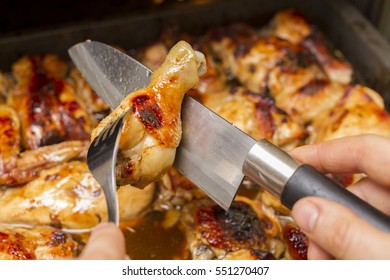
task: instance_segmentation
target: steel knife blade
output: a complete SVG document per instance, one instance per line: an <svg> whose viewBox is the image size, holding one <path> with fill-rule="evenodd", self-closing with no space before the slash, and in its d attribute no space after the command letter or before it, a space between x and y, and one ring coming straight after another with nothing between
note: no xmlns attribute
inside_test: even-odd
<svg viewBox="0 0 390 280"><path fill-rule="evenodd" d="M351 193L308 165L300 165L285 152L265 139L257 141L201 104L187 95L183 101L181 114L182 124L182 139L177 150L174 167L212 198L216 202L225 209L229 208L245 175L280 199L283 204L291 209L298 199L308 196L320 196L343 204L374 225L386 232L390 232L390 218L386 215ZM113 108L119 105L120 101L128 94L140 88L147 86L150 80L151 71L134 59L120 51L103 43L91 41L87 41L78 44L69 49L70 56L82 75L101 98Z"/></svg>

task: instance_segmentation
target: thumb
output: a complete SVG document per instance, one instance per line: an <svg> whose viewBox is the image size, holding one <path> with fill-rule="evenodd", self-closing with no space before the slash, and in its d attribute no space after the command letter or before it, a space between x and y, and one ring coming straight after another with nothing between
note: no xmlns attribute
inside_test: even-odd
<svg viewBox="0 0 390 280"><path fill-rule="evenodd" d="M125 247L125 242L123 234L119 228L112 223L101 223L94 228L86 246L81 254L79 258L86 260L111 260L124 259L126 258Z"/></svg>
<svg viewBox="0 0 390 280"><path fill-rule="evenodd" d="M335 258L340 259L390 259L390 235L375 228L367 222L360 218L347 208L334 202L318 197L308 197L298 201L293 207L292 214L296 222L312 241Z"/></svg>

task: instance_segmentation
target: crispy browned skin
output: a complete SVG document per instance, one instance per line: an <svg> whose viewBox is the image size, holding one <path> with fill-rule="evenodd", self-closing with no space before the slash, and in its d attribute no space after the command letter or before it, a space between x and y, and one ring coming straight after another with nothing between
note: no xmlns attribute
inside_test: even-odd
<svg viewBox="0 0 390 280"><path fill-rule="evenodd" d="M70 235L58 229L39 227L32 229L22 228L0 225L0 260L12 260L55 259L72 258L77 256L81 246L73 240Z"/></svg>
<svg viewBox="0 0 390 280"><path fill-rule="evenodd" d="M184 207L181 220L186 233L188 245L193 259L223 259L229 254L242 250L265 252L264 258L270 258L274 257L279 258L283 255L285 249L282 243L279 239L280 230L277 222L249 200L244 198L237 198L228 211L224 210L208 199L203 199L197 200Z"/></svg>
<svg viewBox="0 0 390 280"><path fill-rule="evenodd" d="M309 143L317 143L336 138L355 135L370 133L386 137L390 137L390 117L384 108L383 99L378 93L364 86L356 85L347 87L338 103L334 107L329 110L325 111L314 120L312 126L312 132L309 139Z"/></svg>
<svg viewBox="0 0 390 280"><path fill-rule="evenodd" d="M279 39L275 37L256 37L249 40L245 38L241 41L240 33L236 35L237 30L232 26L221 30L219 36L210 36L209 43L212 51L216 54L217 58L221 59L225 69L245 86L257 93L266 91L268 86L268 81L271 71L277 69L286 73L303 68L309 68L311 76L323 76L322 72L316 65L315 60L307 50L299 45L295 45L287 41Z"/></svg>
<svg viewBox="0 0 390 280"><path fill-rule="evenodd" d="M88 147L88 142L84 141L70 141L48 146L41 147L37 149L20 152L21 148L20 125L19 119L16 113L11 107L4 105L0 105L0 132L1 136L0 145L0 186L11 186L18 185L30 181L39 176L39 171L62 163L72 159L81 158L85 157L85 154Z"/></svg>
<svg viewBox="0 0 390 280"><path fill-rule="evenodd" d="M142 188L159 179L166 173L173 163L176 150L181 138L181 126L180 113L182 100L186 92L198 83L200 74L204 73L205 62L204 57L200 52L195 52L188 43L181 41L171 49L164 63L153 73L151 81L148 87L129 94L113 112L101 122L92 134L92 140L107 126L122 115L127 112L122 129L116 168L117 180L118 185L130 185Z"/></svg>
<svg viewBox="0 0 390 280"><path fill-rule="evenodd" d="M234 87L223 91L207 94L203 94L201 99L205 106L209 108L254 138L259 139L265 138L271 141L277 145L283 148L289 149L301 144L303 139L306 135L306 130L300 125L292 120L286 112L277 107L273 98L265 94L256 94L242 87Z"/></svg>
<svg viewBox="0 0 390 280"><path fill-rule="evenodd" d="M311 25L302 14L294 10L284 10L276 14L273 20L274 34L278 37L286 40L294 44L302 44L314 55L325 71L331 81L337 82L343 84L347 84L351 82L353 71L351 64L344 60L338 58L326 47L325 40L321 32Z"/></svg>
<svg viewBox="0 0 390 280"><path fill-rule="evenodd" d="M89 139L89 134L91 130L89 118L84 106L76 94L73 87L64 78L67 69L66 64L54 56L48 55L41 57L24 57L17 61L13 66L13 72L17 80L17 84L8 100L8 104L16 110L20 118L23 138L23 144L26 149L33 149L43 146L58 143L67 140L85 140Z"/></svg>

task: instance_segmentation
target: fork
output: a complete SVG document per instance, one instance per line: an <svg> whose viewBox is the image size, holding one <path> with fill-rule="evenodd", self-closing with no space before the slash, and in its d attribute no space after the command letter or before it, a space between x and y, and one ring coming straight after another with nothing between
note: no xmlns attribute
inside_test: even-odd
<svg viewBox="0 0 390 280"><path fill-rule="evenodd" d="M117 120L105 128L93 141L88 149L87 158L87 164L92 174L103 190L106 200L109 221L119 225L119 208L117 196L117 190L115 170L116 161L120 137L121 133L120 132L123 125L123 121L127 114L126 112L117 119Z"/></svg>

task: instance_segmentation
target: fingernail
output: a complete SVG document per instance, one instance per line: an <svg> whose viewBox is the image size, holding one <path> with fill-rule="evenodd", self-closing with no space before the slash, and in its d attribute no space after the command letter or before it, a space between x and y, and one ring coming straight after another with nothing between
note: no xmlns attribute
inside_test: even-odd
<svg viewBox="0 0 390 280"><path fill-rule="evenodd" d="M315 224L317 220L319 211L317 207L312 202L305 200L301 201L299 201L294 205L292 214L293 214L294 219L300 228L307 233L313 232Z"/></svg>

